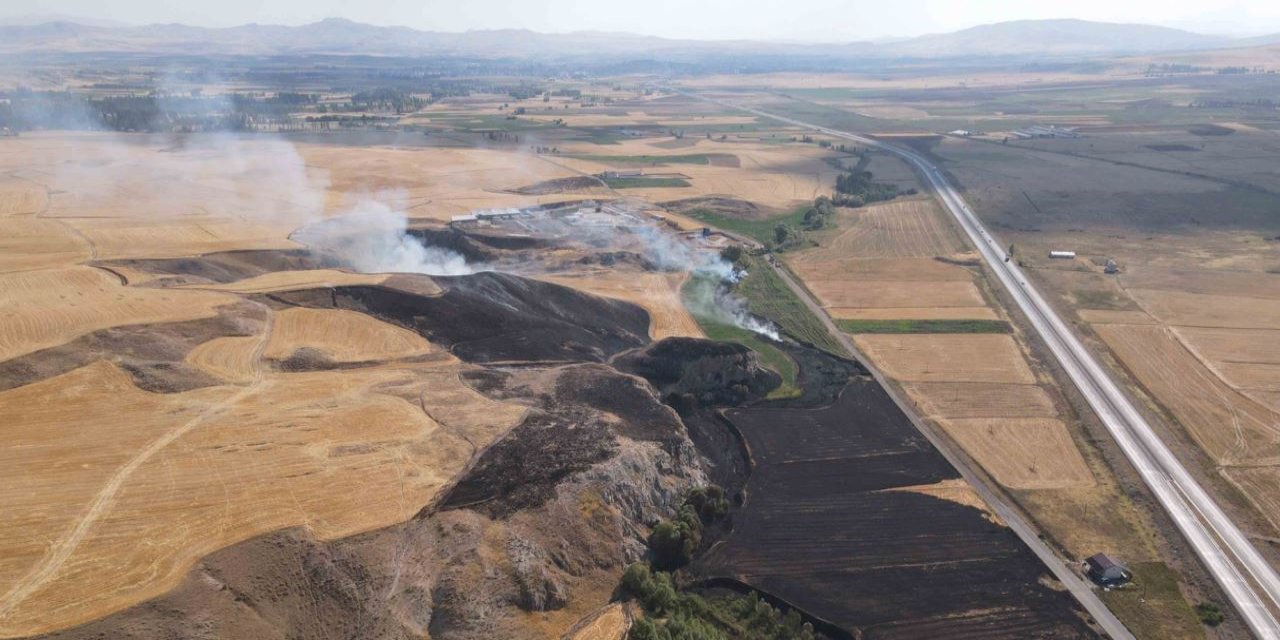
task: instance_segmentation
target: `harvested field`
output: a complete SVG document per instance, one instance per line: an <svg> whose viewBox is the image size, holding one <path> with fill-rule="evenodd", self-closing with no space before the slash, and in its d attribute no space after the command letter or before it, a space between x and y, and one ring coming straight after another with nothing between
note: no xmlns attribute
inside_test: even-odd
<svg viewBox="0 0 1280 640"><path fill-rule="evenodd" d="M257 358L259 346L262 341L257 335L246 337L220 337L201 344L191 351L186 358L187 362L216 377L231 383L242 384L252 382L257 372Z"/></svg>
<svg viewBox="0 0 1280 640"><path fill-rule="evenodd" d="M964 307L969 308L985 306L985 301L976 286L970 281L934 281L912 282L890 281L820 281L806 283L824 305L833 309L854 308L871 308Z"/></svg>
<svg viewBox="0 0 1280 640"><path fill-rule="evenodd" d="M610 169L634 167L636 159L644 159L650 165L665 158L697 158L697 163L681 162L673 166L689 178L690 187L637 189L632 191L653 202L672 201L700 197L721 197L745 200L770 209L788 211L829 191L838 171L821 159L832 153L810 145L781 145L750 142L701 140L693 150L682 149L669 153L655 153L658 148L643 140L625 140L613 146L577 144L560 150L577 157L558 156L551 161L583 174L597 174ZM737 158L738 167L729 162L707 160L720 157ZM610 160L611 158L631 159L633 162Z"/></svg>
<svg viewBox="0 0 1280 640"><path fill-rule="evenodd" d="M1274 329L1280 326L1280 299L1274 299L1188 293L1173 291L1133 289L1128 291L1149 314L1159 318L1166 324L1176 326L1258 329Z"/></svg>
<svg viewBox="0 0 1280 640"><path fill-rule="evenodd" d="M965 320L969 319L988 320L996 320L1000 317L991 307L925 307L921 308L911 307L885 308L832 308L827 311L835 319L866 320Z"/></svg>
<svg viewBox="0 0 1280 640"><path fill-rule="evenodd" d="M287 308L277 312L271 335L263 354L267 359L284 360L300 349L318 350L329 360L340 363L363 362L410 358L430 353L435 350L430 343L417 334L401 327L384 322L358 312L334 309Z"/></svg>
<svg viewBox="0 0 1280 640"><path fill-rule="evenodd" d="M325 287L381 284L388 277L384 274L362 274L330 269L271 272L237 281L181 285L177 288L200 289L240 293L266 293Z"/></svg>
<svg viewBox="0 0 1280 640"><path fill-rule="evenodd" d="M1280 485L1280 467L1269 466L1267 467L1232 467L1224 470L1223 474L1245 494L1259 512L1271 522L1272 526L1280 530L1280 493L1275 488Z"/></svg>
<svg viewBox="0 0 1280 640"><path fill-rule="evenodd" d="M958 419L988 417L1013 418L1054 417L1057 413L1052 400L1043 388L1036 385L953 382L934 382L930 383L904 383L903 388L920 408L923 415L928 417Z"/></svg>
<svg viewBox="0 0 1280 640"><path fill-rule="evenodd" d="M808 282L827 280L890 281L910 282L923 281L971 281L972 275L968 270L930 258L884 258L870 259L850 257L847 251L834 251L824 245L787 255L788 264Z"/></svg>
<svg viewBox="0 0 1280 640"><path fill-rule="evenodd" d="M27 180L6 176L0 176L0 216L37 214L45 209L48 205L48 199L47 192L43 186Z"/></svg>
<svg viewBox="0 0 1280 640"><path fill-rule="evenodd" d="M1093 484L1092 476L1063 423L1055 418L971 418L967 419L944 419L938 421L949 435L955 440L1002 485L1014 489L1060 489Z"/></svg>
<svg viewBox="0 0 1280 640"><path fill-rule="evenodd" d="M1238 329L1207 327L1173 327L1172 331L1185 342L1190 343L1197 353L1213 363L1238 364L1256 364L1263 365L1280 363L1280 329Z"/></svg>
<svg viewBox="0 0 1280 640"><path fill-rule="evenodd" d="M654 340L675 336L702 337L703 333L697 322L684 306L680 296L681 287L688 277L688 273L635 273L611 269L579 274L544 276L539 279L595 294L625 301L643 307L650 315L649 337Z"/></svg>
<svg viewBox="0 0 1280 640"><path fill-rule="evenodd" d="M838 232L823 243L829 250L847 256L866 258L895 258L948 256L965 250L965 245L949 221L943 218L937 203L931 198L905 198L855 209L842 209L837 221Z"/></svg>
<svg viewBox="0 0 1280 640"><path fill-rule="evenodd" d="M898 335L886 334L855 335L854 342L890 377L907 382L973 382L1034 384L1036 380L1012 336L996 334L952 335L942 334Z"/></svg>
<svg viewBox="0 0 1280 640"><path fill-rule="evenodd" d="M875 382L850 382L834 405L816 409L759 408L728 411L727 416L745 437L757 466L748 479L746 504L734 514L734 528L725 541L709 551L696 570L707 577L729 577L774 595L863 638L1025 638L1091 637L1068 594L1046 586L1051 580L1044 568L1010 531L990 519L984 511L954 498L955 471L935 452Z"/></svg>
<svg viewBox="0 0 1280 640"><path fill-rule="evenodd" d="M423 378L433 365L270 376L242 389L219 387L173 394L139 392L122 372L107 364L99 364L0 394L0 412L7 416L7 437L16 445L2 450L6 517L0 521L4 583L14 586L0 598L0 633L22 635L83 622L172 588L195 559L228 544L283 527L305 525L322 538L340 537L401 521L415 514L466 463L471 442L493 440L518 420L524 409L486 401L460 385L454 364ZM466 414L432 411L435 421L418 406L453 405L455 393L471 393ZM413 403L391 394L396 388L412 394ZM55 405L35 399L55 396L64 399ZM60 471L50 474L51 460Z"/></svg>
<svg viewBox="0 0 1280 640"><path fill-rule="evenodd" d="M212 292L146 289L123 286L115 276L99 269L78 266L63 268L0 274L0 351L0 361L61 344L93 331L119 325L182 321L215 316L215 307L236 302L236 296Z"/></svg>
<svg viewBox="0 0 1280 640"><path fill-rule="evenodd" d="M1136 325L1095 325L1095 330L1144 387L1163 402L1207 453L1223 463L1248 459L1275 458L1280 455L1280 417L1275 412L1242 396L1211 372L1164 327Z"/></svg>
<svg viewBox="0 0 1280 640"><path fill-rule="evenodd" d="M1086 322L1093 324L1155 324L1158 322L1145 312L1141 311L1090 309L1077 309L1076 313Z"/></svg>

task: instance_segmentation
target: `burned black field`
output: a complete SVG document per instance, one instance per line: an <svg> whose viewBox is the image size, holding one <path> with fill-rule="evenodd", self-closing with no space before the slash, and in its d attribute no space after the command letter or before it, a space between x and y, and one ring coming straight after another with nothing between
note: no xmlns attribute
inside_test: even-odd
<svg viewBox="0 0 1280 640"><path fill-rule="evenodd" d="M1093 638L1069 594L1044 586L1053 578L1012 532L971 506L901 489L959 478L958 474L915 428L881 387L869 379L854 378L834 403L818 408L762 407L729 410L726 415L745 440L755 466L745 488L745 502L734 515L733 531L701 560L696 570L711 583L732 581L767 593L855 635L866 638Z"/></svg>

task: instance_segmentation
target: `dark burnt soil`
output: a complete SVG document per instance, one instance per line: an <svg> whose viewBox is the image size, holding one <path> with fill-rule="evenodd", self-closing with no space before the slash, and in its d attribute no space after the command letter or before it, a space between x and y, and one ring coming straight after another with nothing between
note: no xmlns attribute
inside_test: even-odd
<svg viewBox="0 0 1280 640"><path fill-rule="evenodd" d="M709 196L683 199L660 203L660 206L680 213L684 213L698 209L706 210L718 215L729 217L745 219L763 219L775 216L779 212L771 208L761 206L749 201L731 198Z"/></svg>
<svg viewBox="0 0 1280 640"><path fill-rule="evenodd" d="M605 299L562 286L501 273L488 272L462 276L432 278L445 292L435 296L422 296L401 289L378 286L355 286L312 289L264 295L278 304L323 308L338 308L359 311L413 330L436 344L447 347L458 357L472 363L517 362L523 363L603 361L621 351L648 343L649 316L642 308L628 303Z"/></svg>
<svg viewBox="0 0 1280 640"><path fill-rule="evenodd" d="M534 410L504 439L486 450L469 473L457 483L443 503L443 508L472 508L492 517L503 517L525 508L541 505L551 496L556 486L563 478L586 469L611 457L614 451L614 441L602 416L591 412L561 409L553 412Z"/></svg>
<svg viewBox="0 0 1280 640"><path fill-rule="evenodd" d="M1011 531L988 520L979 509L915 493L889 490L959 478L956 472L913 427L880 386L868 379L853 379L832 405L819 408L760 407L728 410L726 416L745 438L755 466L745 488L746 503L733 513L733 532L699 561L694 571L708 579L732 579L791 603L810 614L866 638L1093 638L1069 595L1043 586L1052 577Z"/></svg>
<svg viewBox="0 0 1280 640"><path fill-rule="evenodd" d="M570 193L597 188L605 187L604 183L599 179L593 176L577 176L565 178L555 179L539 182L512 190L512 193L523 195L544 195L560 193Z"/></svg>
<svg viewBox="0 0 1280 640"><path fill-rule="evenodd" d="M455 486L443 502L443 509L469 507L496 519L543 503L552 495L561 479L610 458L615 452L614 432L634 440L674 444L686 431L673 410L663 404L643 380L621 373L603 364L572 365L559 370L551 388L537 396L537 407L504 439L484 451L474 466ZM507 399L530 395L531 389L519 385L509 373L482 370L467 376L470 383L492 397Z"/></svg>
<svg viewBox="0 0 1280 640"><path fill-rule="evenodd" d="M664 397L686 396L704 406L735 406L762 396L782 382L776 374L760 367L757 354L740 344L691 338L674 337L659 341L642 350L633 351L619 356L613 363L617 368L649 380Z"/></svg>
<svg viewBox="0 0 1280 640"><path fill-rule="evenodd" d="M492 262L500 257L500 253L494 249L500 249L495 243L501 243L500 239L482 234L468 234L451 228L433 227L411 227L405 233L420 240L426 245L448 249L463 256L469 263L486 262Z"/></svg>
<svg viewBox="0 0 1280 640"><path fill-rule="evenodd" d="M94 265L108 268L122 266L160 276L167 276L184 281L227 283L276 271L293 270L304 270L336 267L338 263L319 257L307 250L238 250L205 254L197 257L146 259L125 259L97 261Z"/></svg>
<svg viewBox="0 0 1280 640"><path fill-rule="evenodd" d="M35 352L0 363L0 391L22 386L62 374L101 359L113 362L132 377L135 384L143 390L161 393L174 393L223 383L221 381L184 362L186 355L197 345L217 337L257 335L265 319L265 308L249 301L220 307L216 317L185 322L119 326L93 332L67 343Z"/></svg>

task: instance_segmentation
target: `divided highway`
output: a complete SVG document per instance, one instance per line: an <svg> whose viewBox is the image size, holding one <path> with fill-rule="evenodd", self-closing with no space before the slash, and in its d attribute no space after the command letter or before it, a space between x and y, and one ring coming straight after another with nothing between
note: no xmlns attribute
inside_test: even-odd
<svg viewBox="0 0 1280 640"><path fill-rule="evenodd" d="M1029 281L1014 260L1006 263L1004 246L991 236L962 197L936 167L916 152L857 134L837 130L693 94L687 95L890 152L912 164L967 235L1075 384L1254 633L1260 638L1280 640L1280 624L1274 612L1280 607L1280 577L1233 522L1194 479L1123 392Z"/></svg>

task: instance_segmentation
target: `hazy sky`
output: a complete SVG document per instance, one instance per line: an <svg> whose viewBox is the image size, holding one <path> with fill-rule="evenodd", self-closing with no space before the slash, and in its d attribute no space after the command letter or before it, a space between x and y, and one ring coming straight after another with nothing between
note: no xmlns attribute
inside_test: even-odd
<svg viewBox="0 0 1280 640"><path fill-rule="evenodd" d="M1105 21L1155 23L1214 33L1258 34L1280 31L1280 2L1261 0L973 0L965 2L942 0L363 0L111 0L5 0L0 3L0 18L32 14L60 14L133 23L176 22L208 26L228 26L246 23L303 24L332 16L381 25L401 25L428 30L459 31L490 28L526 28L539 31L612 30L682 38L857 41L953 30L980 24L1015 19L1068 17Z"/></svg>

